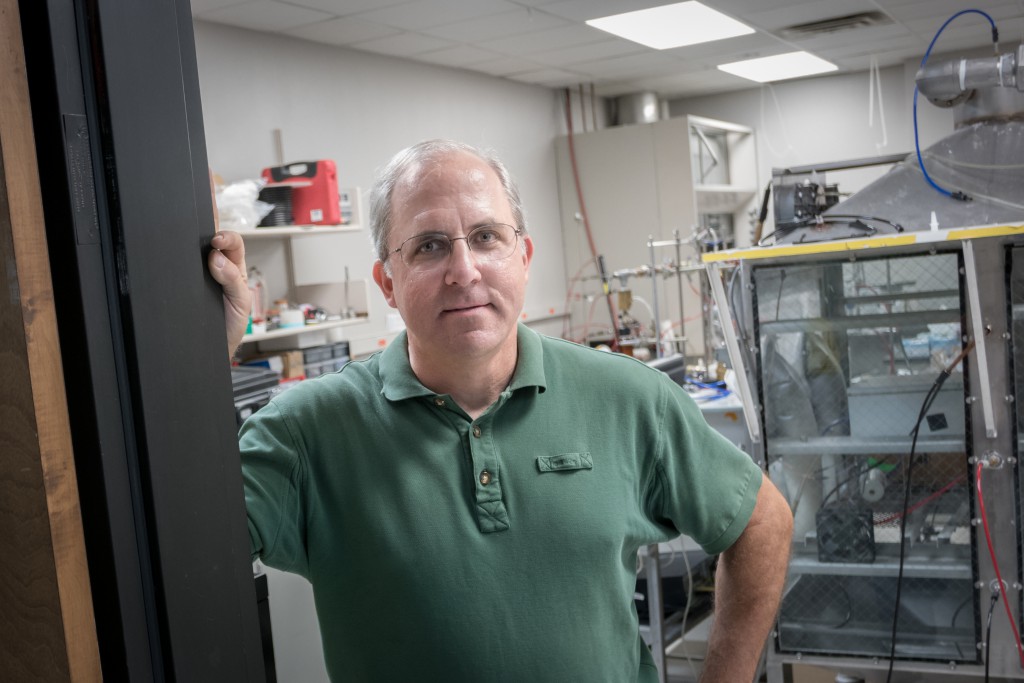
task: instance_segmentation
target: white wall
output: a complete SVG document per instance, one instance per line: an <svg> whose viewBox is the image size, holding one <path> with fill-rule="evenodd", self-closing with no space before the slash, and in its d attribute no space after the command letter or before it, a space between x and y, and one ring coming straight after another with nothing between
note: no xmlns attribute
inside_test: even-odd
<svg viewBox="0 0 1024 683"><path fill-rule="evenodd" d="M340 186L370 188L376 170L398 150L425 138L446 137L496 149L519 183L529 225L536 247L525 309L533 318L561 308L566 294L553 141L562 124L558 102L551 90L480 75L197 21L195 30L209 166L227 181L258 177L261 168L277 164L272 130L281 129L286 162L330 158L337 162ZM268 576L279 681L327 681L309 584L300 577L270 570ZM346 254L338 263L339 275L347 264L353 278L369 278L373 257L367 231L341 236ZM380 336L384 330L384 314L391 310L372 285L371 322L350 336ZM270 241L250 244L253 255L284 261L280 242ZM284 278L287 266L273 266L279 280ZM285 288L280 281L270 285L271 295Z"/></svg>
<svg viewBox="0 0 1024 683"><path fill-rule="evenodd" d="M495 149L519 184L536 250L525 308L531 319L562 308L565 289L553 140L561 124L558 100L551 90L479 74L197 21L195 29L207 146L211 168L228 182L258 176L261 169L276 164L273 130L281 129L286 162L327 158L337 161L339 185L369 190L376 170L401 148L427 138L444 137ZM369 278L373 259L367 231L339 237L351 257L344 259L352 278ZM384 313L390 311L374 285L371 303L372 323L349 334L375 336L384 331Z"/></svg>

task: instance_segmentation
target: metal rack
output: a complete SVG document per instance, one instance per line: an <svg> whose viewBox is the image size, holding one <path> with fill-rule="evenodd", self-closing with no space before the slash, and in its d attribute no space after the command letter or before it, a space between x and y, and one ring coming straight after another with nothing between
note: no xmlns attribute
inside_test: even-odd
<svg viewBox="0 0 1024 683"><path fill-rule="evenodd" d="M987 654L992 676L1024 680L1013 632L1000 605L993 617L992 642L986 643L984 627L998 565L1018 630L1021 619L1020 517L1016 387L1024 388L1024 363L1012 361L1016 353L1024 360L1023 324L1011 312L1024 309L1024 225L1016 224L706 254L716 306L737 322L724 325L733 363L750 387L743 397L756 455L795 507L794 548L782 607L767 658L768 681L781 683L791 665L800 660L874 681L888 669L896 586L901 588L893 680L978 680ZM953 371L919 428L908 505L904 497L914 421L934 378L970 341L976 344L961 371ZM979 522L978 462L997 565L993 563ZM722 277L738 278L735 301L727 301Z"/></svg>

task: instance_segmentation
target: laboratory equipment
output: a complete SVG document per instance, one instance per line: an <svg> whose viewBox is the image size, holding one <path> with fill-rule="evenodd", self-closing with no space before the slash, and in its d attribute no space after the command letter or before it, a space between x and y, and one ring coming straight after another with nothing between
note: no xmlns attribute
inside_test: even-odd
<svg viewBox="0 0 1024 683"><path fill-rule="evenodd" d="M817 217L858 215L876 235L850 237L849 226L812 218L777 234L770 247L704 254L717 306L729 313L723 326L734 366L746 382L744 413L756 417L750 429L754 454L786 496L794 513L793 551L777 625L766 653L768 681L782 682L795 662L817 665L868 681L978 681L989 675L998 680L1024 680L1024 653L1021 649L1021 569L1019 427L1024 424L1017 398L1024 386L1024 256L1024 124L1006 115L1008 98L1016 100L1017 119L1024 110L1024 97L1008 79L998 99L979 90L959 104L970 102L970 115L958 111L956 131L921 155L945 196L929 185L915 155L860 192L817 213Z"/></svg>

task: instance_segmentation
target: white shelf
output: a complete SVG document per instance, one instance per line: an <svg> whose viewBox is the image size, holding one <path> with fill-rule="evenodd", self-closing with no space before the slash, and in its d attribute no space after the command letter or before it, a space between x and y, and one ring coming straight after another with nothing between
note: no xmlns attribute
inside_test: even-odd
<svg viewBox="0 0 1024 683"><path fill-rule="evenodd" d="M819 456L823 454L869 455L884 454L906 455L911 451L912 436L887 436L871 437L849 436L823 436L804 439L769 437L767 441L768 454L775 456ZM918 438L916 453L963 453L966 449L965 437L963 433L958 434L953 433L946 435L923 435Z"/></svg>
<svg viewBox="0 0 1024 683"><path fill-rule="evenodd" d="M322 225L307 225L285 226L258 228L239 232L245 239L272 238L314 235L322 235L357 232L362 229L360 225L355 224L326 226Z"/></svg>
<svg viewBox="0 0 1024 683"><path fill-rule="evenodd" d="M253 334L247 334L243 336L242 343L254 342L299 335L368 322L368 317L358 317L338 320L332 320L314 324L308 324L302 327L298 327L280 328L263 333Z"/></svg>

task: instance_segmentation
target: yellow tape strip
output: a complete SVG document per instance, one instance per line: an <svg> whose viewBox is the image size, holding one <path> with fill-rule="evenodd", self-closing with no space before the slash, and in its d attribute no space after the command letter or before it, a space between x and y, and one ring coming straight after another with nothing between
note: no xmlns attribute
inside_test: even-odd
<svg viewBox="0 0 1024 683"><path fill-rule="evenodd" d="M955 229L935 233L928 231L865 238L812 243L750 248L706 253L702 257L702 263L764 259L828 253L841 253L866 249L926 244L935 242L997 237L1024 234L1024 224L1017 225L990 226Z"/></svg>

